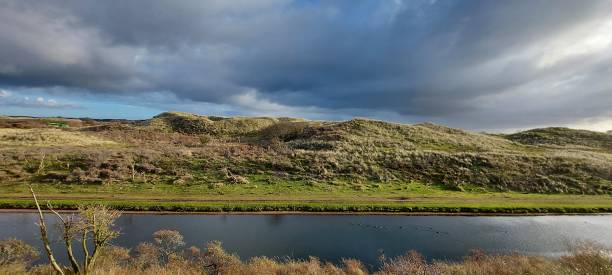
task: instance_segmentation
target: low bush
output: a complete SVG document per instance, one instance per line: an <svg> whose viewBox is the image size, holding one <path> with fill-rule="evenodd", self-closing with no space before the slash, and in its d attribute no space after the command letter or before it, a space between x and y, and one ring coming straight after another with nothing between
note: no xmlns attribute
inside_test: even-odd
<svg viewBox="0 0 612 275"><path fill-rule="evenodd" d="M37 250L33 247L27 244L22 241L14 239L9 239L0 241L0 266L10 265L15 264L28 264L38 258L39 254Z"/></svg>
<svg viewBox="0 0 612 275"><path fill-rule="evenodd" d="M487 254L481 250L473 250L463 261L451 262L428 262L422 255L415 251L411 251L397 257L387 258L382 254L380 269L369 271L361 261L353 259L344 259L338 264L322 261L314 257L300 260L287 258L273 259L265 257L255 257L245 261L223 249L220 242L210 242L202 249L192 246L184 249L183 235L173 230L161 230L153 233L153 243L140 243L131 254L128 249L115 246L109 246L104 248L95 267L89 274L129 274L133 275L166 274L304 274L364 275L369 274L379 275L412 274L432 275L451 274L577 274L610 275L612 270L612 252L594 244L584 244L576 247L570 255L556 259L516 254ZM49 274L53 272L48 265L29 266L36 254L32 248L17 240L0 241L0 274Z"/></svg>

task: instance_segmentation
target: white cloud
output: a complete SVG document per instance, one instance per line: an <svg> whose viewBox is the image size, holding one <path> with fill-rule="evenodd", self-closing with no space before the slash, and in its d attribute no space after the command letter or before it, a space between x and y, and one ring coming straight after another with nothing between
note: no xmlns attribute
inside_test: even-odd
<svg viewBox="0 0 612 275"><path fill-rule="evenodd" d="M3 90L0 90L0 98L6 98L11 96L11 93L7 91Z"/></svg>
<svg viewBox="0 0 612 275"><path fill-rule="evenodd" d="M16 107L35 108L79 108L79 106L74 104L66 103L61 103L54 99L49 99L47 100L43 97L39 96L32 100L29 96L25 96L21 98L13 97L11 92L4 90L0 90L0 105Z"/></svg>
<svg viewBox="0 0 612 275"><path fill-rule="evenodd" d="M568 124L567 126L571 128L585 129L590 130L604 132L611 131L612 129L612 119L608 118L592 118L590 119L586 119L573 123Z"/></svg>
<svg viewBox="0 0 612 275"><path fill-rule="evenodd" d="M576 31L570 32L548 43L543 54L538 62L538 67L544 68L553 66L568 59L589 55L597 54L603 51L609 51L612 44L612 20L606 20L608 21L598 22L586 26Z"/></svg>
<svg viewBox="0 0 612 275"><path fill-rule="evenodd" d="M281 116L291 117L306 116L315 118L328 117L332 111L327 109L311 106L299 106L301 107L283 105L260 97L258 91L254 89L247 89L242 93L231 97L230 102L235 106L239 106L243 113L247 115L258 115Z"/></svg>
<svg viewBox="0 0 612 275"><path fill-rule="evenodd" d="M27 106L36 107L58 108L72 108L77 106L70 104L63 104L54 99L49 99L47 100L43 97L37 97L34 101L30 101L29 98L26 97L22 103Z"/></svg>

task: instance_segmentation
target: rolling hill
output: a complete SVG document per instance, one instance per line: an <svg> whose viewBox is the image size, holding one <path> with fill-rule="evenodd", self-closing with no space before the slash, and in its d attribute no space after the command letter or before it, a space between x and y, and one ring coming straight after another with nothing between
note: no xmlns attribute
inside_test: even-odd
<svg viewBox="0 0 612 275"><path fill-rule="evenodd" d="M447 189L468 192L476 190L539 193L612 194L612 136L605 133L559 128L535 129L508 135L477 133L428 123L409 125L364 119L335 122L286 118L201 116L187 113L169 112L142 121L0 117L0 178L5 182L16 184L35 182L77 185L157 184L175 186L200 186L207 190L255 182L272 185L281 184L334 191L335 186L344 186L355 191L373 192L381 186L401 186L415 182Z"/></svg>

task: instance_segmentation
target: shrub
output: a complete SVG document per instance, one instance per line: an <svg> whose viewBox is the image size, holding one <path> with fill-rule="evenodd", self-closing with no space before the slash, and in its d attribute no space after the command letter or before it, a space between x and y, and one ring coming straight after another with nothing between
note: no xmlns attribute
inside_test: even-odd
<svg viewBox="0 0 612 275"><path fill-rule="evenodd" d="M228 179L231 183L238 184L249 184L249 180L246 178L242 176L236 175L230 175L228 178Z"/></svg>
<svg viewBox="0 0 612 275"><path fill-rule="evenodd" d="M28 264L35 260L39 255L38 251L33 247L29 245L22 241L14 239L9 239L7 240L0 241L0 266L19 263L20 264Z"/></svg>
<svg viewBox="0 0 612 275"><path fill-rule="evenodd" d="M208 271L213 274L238 274L242 264L239 258L235 255L227 253L221 246L221 243L217 241L214 241L207 244L207 251L204 258Z"/></svg>
<svg viewBox="0 0 612 275"><path fill-rule="evenodd" d="M222 182L213 182L215 183L210 183L208 186L209 188L214 189L223 187L225 184Z"/></svg>
<svg viewBox="0 0 612 275"><path fill-rule="evenodd" d="M363 263L358 260L352 259L343 259L342 262L344 266L343 271L348 275L363 275L368 274L368 272Z"/></svg>
<svg viewBox="0 0 612 275"><path fill-rule="evenodd" d="M175 180L173 182L174 185L184 185L188 183L188 182L193 180L194 179L193 175L189 174L185 174L185 175L180 176Z"/></svg>
<svg viewBox="0 0 612 275"><path fill-rule="evenodd" d="M185 244L183 237L178 231L174 230L170 230L164 229L165 230L160 230L153 233L154 242L159 251L160 259L161 263L166 263L171 255L177 254L182 248Z"/></svg>
<svg viewBox="0 0 612 275"><path fill-rule="evenodd" d="M573 252L570 256L565 256L560 259L561 264L571 272L583 274L604 275L612 274L612 254L601 246L591 243L583 243L573 248Z"/></svg>
<svg viewBox="0 0 612 275"><path fill-rule="evenodd" d="M377 272L370 273L359 260L345 259L338 265L321 261L314 256L304 260L295 260L287 257L281 260L264 257L255 257L243 263L237 256L229 253L222 248L220 242L209 242L203 252L197 247L184 248L183 236L175 230L161 230L153 233L154 243L141 243L135 250L136 254L131 256L128 249L112 246L104 247L95 268L87 274L124 274L139 275L162 274L217 274L222 275L245 274L274 274L361 275L372 274L381 275L410 274L427 275L450 274L464 275L479 274L500 274L504 275L525 274L572 274L609 275L612 268L612 259L608 251L596 245L586 244L577 247L570 255L557 259L515 254L503 255L490 255L481 250L474 250L460 262L426 262L422 255L415 251L410 251L403 255L388 259L381 255L381 266ZM31 248L19 241L7 240L0 243L0 251L26 251L26 253L8 253L12 255L26 255L0 264L0 274L51 274L55 271L46 265L28 268L26 264L32 261ZM167 260L160 261L161 254L166 255ZM6 249L6 247L18 247L19 249Z"/></svg>
<svg viewBox="0 0 612 275"><path fill-rule="evenodd" d="M131 257L129 249L117 246L111 245L112 246L105 247L102 251L97 261L97 265L102 266L108 266L113 265L126 266L130 263Z"/></svg>
<svg viewBox="0 0 612 275"><path fill-rule="evenodd" d="M416 251L412 250L405 254L388 260L382 257L382 266L379 274L439 274L435 266L427 264L424 259L422 255Z"/></svg>
<svg viewBox="0 0 612 275"><path fill-rule="evenodd" d="M158 248L154 245L150 243L141 243L135 248L136 256L134 262L136 266L142 269L148 268L152 266L156 266L159 265L160 253Z"/></svg>
<svg viewBox="0 0 612 275"><path fill-rule="evenodd" d="M209 135L204 134L199 137L200 143L203 145L205 145L211 142L212 141L212 137Z"/></svg>

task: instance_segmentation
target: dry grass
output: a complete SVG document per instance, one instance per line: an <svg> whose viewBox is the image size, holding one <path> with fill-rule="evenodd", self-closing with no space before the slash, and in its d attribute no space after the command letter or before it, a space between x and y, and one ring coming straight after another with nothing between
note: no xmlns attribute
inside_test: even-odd
<svg viewBox="0 0 612 275"><path fill-rule="evenodd" d="M79 132L48 128L23 129L5 128L0 128L0 145L5 146L29 146L34 147L39 146L43 147L56 146L90 146L111 145L116 144L115 142Z"/></svg>
<svg viewBox="0 0 612 275"><path fill-rule="evenodd" d="M523 274L570 274L607 275L612 274L612 258L609 251L592 244L582 245L578 247L569 255L556 259L516 254L496 255L489 255L480 250L475 250L461 262L428 262L415 250L400 256L388 259L382 258L382 266L377 270L368 270L359 260L345 259L337 264L321 261L313 256L302 261L288 258L274 259L263 257L255 257L243 262L236 256L225 251L218 242L211 242L202 249L195 247L178 250L180 246L172 245L171 254L165 242L156 241L152 243L143 243L134 251L114 246L104 250L92 274L108 274L112 275L127 274L135 275L166 274L216 274L220 275L249 274L276 274L280 275L303 274L322 275L326 274L341 275L364 275L368 274L381 275L409 274L430 275L452 274L457 275L475 275L498 274L506 275ZM52 274L50 267L45 265L31 267L25 262L13 262L0 264L0 274ZM173 231L168 240L175 240L181 235ZM21 258L17 255L12 258ZM171 244L181 243L175 241Z"/></svg>
<svg viewBox="0 0 612 275"><path fill-rule="evenodd" d="M465 261L457 263L441 263L434 265L439 273L427 273L430 274L446 274L469 275L478 275L495 274L504 275L527 274L585 274L581 272L563 272L567 269L559 262L536 256L528 256L516 254L512 255L500 255L494 256L488 255L484 255L476 257L472 256L468 257Z"/></svg>

